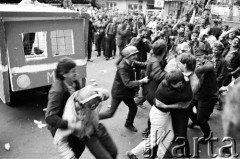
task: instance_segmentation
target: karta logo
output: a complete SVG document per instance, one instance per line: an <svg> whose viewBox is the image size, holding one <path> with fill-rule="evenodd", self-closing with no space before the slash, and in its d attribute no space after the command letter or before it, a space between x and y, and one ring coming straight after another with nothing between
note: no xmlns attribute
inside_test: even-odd
<svg viewBox="0 0 240 159"><path fill-rule="evenodd" d="M218 142L218 137L213 137L213 133L211 131L210 137L206 139L202 137L193 137L193 147L192 145L193 150L193 154L188 154L187 151L189 144L188 146L188 141L186 138L182 137L178 137L173 141L176 143L182 143L174 146L170 149L164 145L165 138L166 138L170 131L170 130L167 132L163 132L161 136L157 136L157 130L155 133L156 145L151 145L152 142L151 141L150 133L148 132L144 134L143 139L145 142L145 146L143 156L147 158L153 157L151 158L153 158L157 156L157 151L161 151L161 153L166 154L164 155L169 157L167 158L183 158L185 157L200 158L199 151L199 144L203 144L204 141L208 143L203 145L208 146L207 151L208 149L208 156L211 158L221 157L226 158L233 157L237 158L239 155L236 151L236 142L233 138L229 137L225 137L220 141L226 144L222 146L218 149L218 154L214 153L213 151L214 147L213 146L213 142ZM158 148L161 147L160 149Z"/></svg>

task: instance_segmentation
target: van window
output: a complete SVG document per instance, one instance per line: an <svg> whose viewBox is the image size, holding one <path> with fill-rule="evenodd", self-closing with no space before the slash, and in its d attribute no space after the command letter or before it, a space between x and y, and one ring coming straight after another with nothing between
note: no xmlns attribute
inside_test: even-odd
<svg viewBox="0 0 240 159"><path fill-rule="evenodd" d="M43 32L34 32L22 33L23 49L25 56L26 61L35 60L44 59L42 58L47 58L47 46L46 37L47 33L42 31Z"/></svg>
<svg viewBox="0 0 240 159"><path fill-rule="evenodd" d="M70 30L59 30L51 31L50 37L51 39L51 43L53 56L57 56L66 55L74 54L74 50L73 35L73 31L69 29Z"/></svg>

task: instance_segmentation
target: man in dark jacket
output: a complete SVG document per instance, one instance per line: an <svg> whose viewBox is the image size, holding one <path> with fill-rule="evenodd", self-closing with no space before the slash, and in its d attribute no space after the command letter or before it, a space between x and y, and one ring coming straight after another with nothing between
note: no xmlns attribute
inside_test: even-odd
<svg viewBox="0 0 240 159"><path fill-rule="evenodd" d="M214 64L208 60L203 56L199 57L197 57L197 67L195 71L197 76L199 77L201 86L197 94L196 94L189 107L191 109L190 112L190 119L195 123L188 126L191 128L195 125L193 124L197 124L199 125L204 135L202 142L205 143L207 142L211 134L211 130L209 125L208 122L209 118L213 111L215 105L218 99L218 84L216 78L216 76L214 70ZM193 106L197 106L198 112L197 110L197 114L192 113L192 108Z"/></svg>
<svg viewBox="0 0 240 159"><path fill-rule="evenodd" d="M101 56L101 50L103 50L106 48L101 48L101 47L105 46L101 44L103 43L104 45L105 36L105 32L106 24L103 20L103 16L101 15L100 14L98 19L100 19L95 23L94 28L95 26L96 33L95 31L96 37L97 49L98 55L96 56Z"/></svg>
<svg viewBox="0 0 240 159"><path fill-rule="evenodd" d="M54 137L57 129L64 129L62 130L70 129L74 131L79 129L80 122L68 122L67 120L63 120L62 117L65 106L66 103L71 94L77 90L80 90L81 87L79 81L77 80L76 69L76 64L73 60L66 57L65 57L61 59L60 60L57 66L56 73L56 78L57 80L53 83L49 92L47 108L45 116L46 123L48 124L48 128L50 131L53 137ZM67 141L69 145L69 146L72 150L73 151L76 158L80 157L85 148L85 144L80 139L73 135L68 136L66 143Z"/></svg>
<svg viewBox="0 0 240 159"><path fill-rule="evenodd" d="M105 54L106 60L112 59L112 53L114 49L115 46L116 48L116 42L115 38L116 39L117 23L117 19L115 16L113 19L113 22L108 24L106 28L106 35L105 48L106 46L105 50L106 56Z"/></svg>
<svg viewBox="0 0 240 159"><path fill-rule="evenodd" d="M150 80L146 77L140 80L135 80L135 73L133 67L134 63L137 59L137 55L138 51L136 47L132 46L129 46L124 49L123 48L122 54L124 58L122 60L119 64L117 68L117 70L113 84L111 93L112 95L112 100L110 109L104 112L101 112L99 116L101 120L102 119L110 118L113 116L121 102L122 100L129 108L128 116L126 120L125 127L132 131L137 132L137 130L133 125L134 119L136 115L137 111L137 107L134 101L135 93L135 89L144 83L146 83Z"/></svg>
<svg viewBox="0 0 240 159"><path fill-rule="evenodd" d="M149 53L151 49L151 44L149 40L147 38L147 34L148 30L146 29L143 29L139 30L139 36L137 37L132 38L132 39L129 45L135 46L139 51L139 53L137 55L137 61L142 62L146 62L147 60L147 53ZM137 79L141 79L142 73L141 74L142 70L141 69L137 69L136 72L136 77Z"/></svg>

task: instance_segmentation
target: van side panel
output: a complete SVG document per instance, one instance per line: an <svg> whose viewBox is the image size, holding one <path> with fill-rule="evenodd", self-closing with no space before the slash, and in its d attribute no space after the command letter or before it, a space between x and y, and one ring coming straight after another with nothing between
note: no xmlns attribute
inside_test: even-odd
<svg viewBox="0 0 240 159"><path fill-rule="evenodd" d="M8 42L8 55L10 60L9 67L11 87L14 92L17 91L40 87L42 86L51 85L55 80L55 71L58 60L64 56L68 56L74 59L77 64L77 68L79 75L79 79L86 78L86 68L87 60L85 59L86 55L86 48L85 23L85 19L81 19L50 20L52 21L50 22L47 20L21 21L11 21L5 23L6 33L7 38ZM35 40L36 42L37 33L41 33L38 38L46 39L43 41L46 41L44 55L46 52L46 56L38 57L34 55L25 55L23 41L25 33L31 33L35 34ZM72 50L73 54L63 55L59 55L54 53L54 49L69 48L69 45L72 46ZM58 46L58 48L52 44L57 42L52 41L57 41L64 42L67 46ZM69 36L62 38L64 36L59 34L62 34L66 32L68 35L71 34L72 38ZM58 32L57 40L52 38L56 36L56 32ZM32 50L36 48L33 47Z"/></svg>
<svg viewBox="0 0 240 159"><path fill-rule="evenodd" d="M7 46L5 32L4 24L2 20L0 18L0 96L1 100L5 103L9 103L10 101L9 82L8 65L7 50Z"/></svg>

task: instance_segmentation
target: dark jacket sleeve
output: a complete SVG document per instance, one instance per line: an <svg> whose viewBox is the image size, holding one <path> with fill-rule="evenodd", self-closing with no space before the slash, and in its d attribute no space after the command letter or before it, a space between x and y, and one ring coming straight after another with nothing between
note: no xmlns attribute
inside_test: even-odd
<svg viewBox="0 0 240 159"><path fill-rule="evenodd" d="M145 46L144 50L147 52L151 52L150 51L152 47L151 42L148 40L143 43L145 43L144 47Z"/></svg>
<svg viewBox="0 0 240 159"><path fill-rule="evenodd" d="M219 84L222 86L227 74L228 74L227 66L227 62L225 61L224 60L221 64L220 69L220 73L218 77L217 78L218 85Z"/></svg>
<svg viewBox="0 0 240 159"><path fill-rule="evenodd" d="M212 62L208 61L207 62L206 61L204 65L203 63L203 65L198 67L196 70L196 74L198 75L199 74L203 74L207 72L214 71L214 66Z"/></svg>
<svg viewBox="0 0 240 159"><path fill-rule="evenodd" d="M160 82L163 80L166 74L166 70L165 72L164 70L160 64L160 62L156 61L157 62L153 62L151 66L150 79Z"/></svg>
<svg viewBox="0 0 240 159"><path fill-rule="evenodd" d="M140 85L139 81L132 81L131 82L130 77L127 71L125 71L127 70L123 68L119 68L119 71L118 69L120 77L124 85L125 86L129 88L133 88L139 86Z"/></svg>
<svg viewBox="0 0 240 159"><path fill-rule="evenodd" d="M46 114L46 123L52 127L56 128L67 129L68 127L68 122L66 120L62 120L61 116L58 115L61 114L63 107L62 109L62 104L61 102L63 97L63 93L62 92L54 91L50 91L49 94L48 104Z"/></svg>

